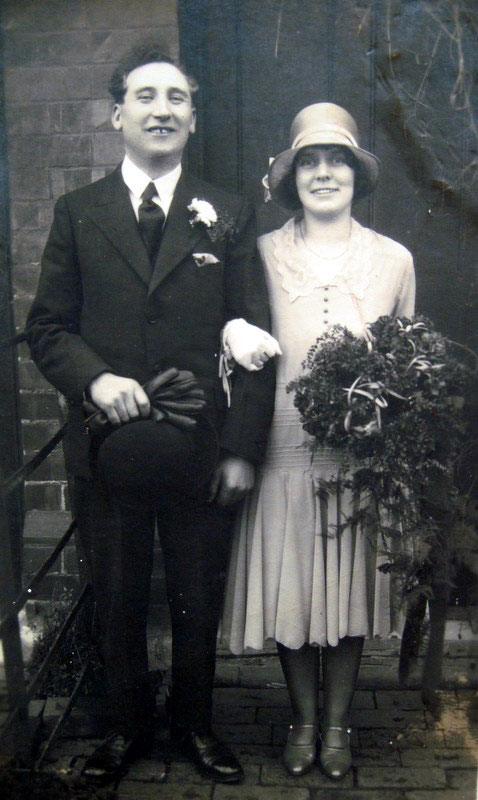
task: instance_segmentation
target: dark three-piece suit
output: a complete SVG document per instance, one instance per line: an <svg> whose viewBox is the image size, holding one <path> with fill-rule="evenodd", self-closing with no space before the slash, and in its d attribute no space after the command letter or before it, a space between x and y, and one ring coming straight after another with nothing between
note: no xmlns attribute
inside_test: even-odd
<svg viewBox="0 0 478 800"><path fill-rule="evenodd" d="M229 319L240 318L268 330L269 320L266 287L255 245L255 229L252 208L240 199L183 173L175 190L155 264L152 268L119 167L108 177L61 197L56 206L54 222L44 253L40 283L26 326L32 355L43 374L69 401L69 425L64 444L67 471L74 476L74 507L95 590L112 712L117 724L133 733L150 724L151 707L145 634L152 566L154 525L156 519L165 563L167 592L173 626L172 713L177 725L202 730L209 727L216 635L229 547L232 510L207 501L207 485L220 456L232 454L256 463L261 461L272 412L274 379L271 361L258 373L235 368L229 409L218 373L221 329ZM80 403L90 382L105 371L145 383L157 372L171 367L193 371L206 396L206 408L192 433L163 422L143 421L126 424L106 438L87 432ZM217 225L190 224L194 215L188 208L194 198L208 201L218 216ZM148 431L142 453L136 453L135 445L139 430Z"/></svg>

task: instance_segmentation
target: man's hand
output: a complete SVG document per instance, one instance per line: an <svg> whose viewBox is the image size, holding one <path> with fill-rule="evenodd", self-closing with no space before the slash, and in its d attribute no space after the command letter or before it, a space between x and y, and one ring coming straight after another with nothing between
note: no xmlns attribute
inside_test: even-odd
<svg viewBox="0 0 478 800"><path fill-rule="evenodd" d="M135 419L148 417L150 412L150 401L144 390L137 381L107 372L101 374L90 383L88 391L92 400L107 416L110 423L114 425L119 425Z"/></svg>
<svg viewBox="0 0 478 800"><path fill-rule="evenodd" d="M229 456L221 460L214 473L210 488L209 501L215 500L220 505L226 506L237 502L254 486L254 466L247 460L243 458L235 456Z"/></svg>

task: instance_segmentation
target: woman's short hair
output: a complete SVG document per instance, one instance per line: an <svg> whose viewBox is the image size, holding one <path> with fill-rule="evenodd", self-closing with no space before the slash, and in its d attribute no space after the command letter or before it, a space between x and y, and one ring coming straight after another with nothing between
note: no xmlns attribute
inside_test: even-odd
<svg viewBox="0 0 478 800"><path fill-rule="evenodd" d="M284 195L291 199L288 208L295 209L299 209L302 205L297 192L296 183L296 173L297 163L302 151L300 149L295 156L290 170L281 182L282 191ZM360 174L361 170L359 161L347 147L334 144L326 147L332 147L340 150L344 154L346 162L354 171L354 196L353 201L356 198L357 188L360 184Z"/></svg>

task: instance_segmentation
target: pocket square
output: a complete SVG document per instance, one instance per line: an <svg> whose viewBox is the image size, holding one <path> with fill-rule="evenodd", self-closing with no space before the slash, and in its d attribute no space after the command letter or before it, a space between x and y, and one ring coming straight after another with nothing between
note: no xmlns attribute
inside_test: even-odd
<svg viewBox="0 0 478 800"><path fill-rule="evenodd" d="M217 263L219 263L219 259L214 255L210 253L193 253L193 258L197 266L200 267Z"/></svg>

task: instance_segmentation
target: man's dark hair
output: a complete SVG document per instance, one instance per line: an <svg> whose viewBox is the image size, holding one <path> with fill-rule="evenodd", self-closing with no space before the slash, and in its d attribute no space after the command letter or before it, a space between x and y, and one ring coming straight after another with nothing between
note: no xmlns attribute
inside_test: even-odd
<svg viewBox="0 0 478 800"><path fill-rule="evenodd" d="M126 80L128 75L135 69L146 64L163 62L171 64L181 71L188 83L191 94L198 90L198 85L195 79L187 74L180 63L166 54L159 43L147 41L136 45L122 57L112 74L108 85L108 89L115 103L121 104L124 100L126 89Z"/></svg>

